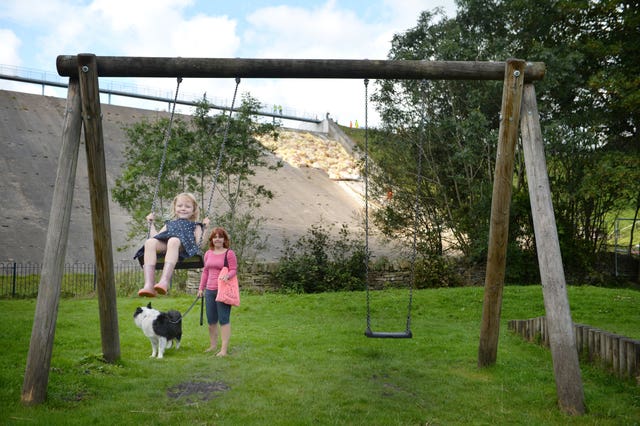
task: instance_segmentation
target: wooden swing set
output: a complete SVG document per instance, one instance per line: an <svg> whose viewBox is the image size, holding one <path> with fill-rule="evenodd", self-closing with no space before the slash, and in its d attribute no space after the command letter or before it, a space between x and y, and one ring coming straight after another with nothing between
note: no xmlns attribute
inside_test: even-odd
<svg viewBox="0 0 640 426"><path fill-rule="evenodd" d="M490 366L496 363L505 270L514 159L519 127L522 139L552 358L559 406L569 414L580 415L585 413L583 389L550 190L534 86L533 82L543 79L545 72L545 63L512 59L502 62L429 61L415 60L254 59L208 58L126 57L96 56L91 54L57 56L58 75L69 77L66 113L64 118L61 147L44 253L43 265L21 398L25 405L42 404L46 396L69 227L81 132L84 126L89 178L92 225L97 274L97 288L103 356L108 363L120 359L120 349L104 147L98 77L232 78L413 79L467 80L504 80L498 144L494 179L478 360L478 367Z"/></svg>

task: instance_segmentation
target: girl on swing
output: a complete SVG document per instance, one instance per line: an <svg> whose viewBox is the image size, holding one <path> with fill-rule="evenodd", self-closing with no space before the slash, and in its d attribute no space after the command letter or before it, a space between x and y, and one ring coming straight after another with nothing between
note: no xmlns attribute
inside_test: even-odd
<svg viewBox="0 0 640 426"><path fill-rule="evenodd" d="M159 232L155 229L155 216L153 212L146 216L149 226L149 237L133 258L137 259L143 256L144 262L144 287L138 291L138 296L155 297L158 293L163 295L167 293L169 284L177 261L202 253L197 242L202 240L202 236L209 223L209 218L204 218L202 223L198 222L199 216L199 209L197 201L194 195L189 193L179 193L172 202L172 219L166 222ZM155 283L155 270L158 253L165 253L165 259L161 277L158 283Z"/></svg>

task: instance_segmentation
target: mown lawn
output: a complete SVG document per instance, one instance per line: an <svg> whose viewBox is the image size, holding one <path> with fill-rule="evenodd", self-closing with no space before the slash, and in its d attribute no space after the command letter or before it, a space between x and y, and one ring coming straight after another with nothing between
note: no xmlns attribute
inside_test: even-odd
<svg viewBox="0 0 640 426"><path fill-rule="evenodd" d="M635 381L617 379L597 366L582 364L582 376L588 414L570 418L557 409L555 384L549 350L527 342L507 330L506 321L544 315L541 287L506 287L504 291L498 363L489 369L476 368L483 293L482 287L414 291L412 322L413 339L367 339L363 334L366 323L365 294L361 292L306 295L243 295L242 306L232 311L231 356L222 359L202 352L208 345L206 326L199 327L199 304L184 318L184 336L180 350L168 349L163 360L149 359L150 344L133 322L134 308L148 301L137 298L118 298L121 359L116 365L102 363L97 299L61 299L46 403L24 408L20 398L36 300L0 300L0 319L2 323L0 370L0 423L9 425L38 424L89 425L137 424L244 425L256 424L299 425L314 424L393 425L521 424L530 425L632 425L640 422L640 385ZM569 295L574 320L640 340L640 291L570 286ZM390 290L372 294L372 327L379 331L396 331L404 329L407 292ZM194 299L190 296L171 296L153 299L154 308L186 310Z"/></svg>

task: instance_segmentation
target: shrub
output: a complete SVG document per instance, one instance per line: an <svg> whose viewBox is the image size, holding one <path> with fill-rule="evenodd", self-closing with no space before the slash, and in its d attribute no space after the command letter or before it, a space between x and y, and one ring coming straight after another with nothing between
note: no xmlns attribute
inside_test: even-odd
<svg viewBox="0 0 640 426"><path fill-rule="evenodd" d="M455 262L445 257L436 255L422 258L416 261L415 268L415 288L420 289L429 288L456 287L464 285L463 277L457 272Z"/></svg>
<svg viewBox="0 0 640 426"><path fill-rule="evenodd" d="M280 262L272 277L277 288L284 292L301 293L316 293L330 291L351 290L364 289L365 271L365 251L363 242L352 237L346 225L342 225L337 238L332 238L330 232L321 225L312 225L305 235L293 244L289 241L285 240Z"/></svg>

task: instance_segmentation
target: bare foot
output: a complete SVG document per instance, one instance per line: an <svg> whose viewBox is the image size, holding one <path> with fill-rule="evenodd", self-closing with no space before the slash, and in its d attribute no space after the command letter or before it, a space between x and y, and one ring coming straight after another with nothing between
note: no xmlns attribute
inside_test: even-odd
<svg viewBox="0 0 640 426"><path fill-rule="evenodd" d="M212 352L216 350L217 348L212 346L212 347L207 348L205 351L206 352Z"/></svg>
<svg viewBox="0 0 640 426"><path fill-rule="evenodd" d="M216 356L221 357L227 356L227 352L225 352L221 351L217 353Z"/></svg>

